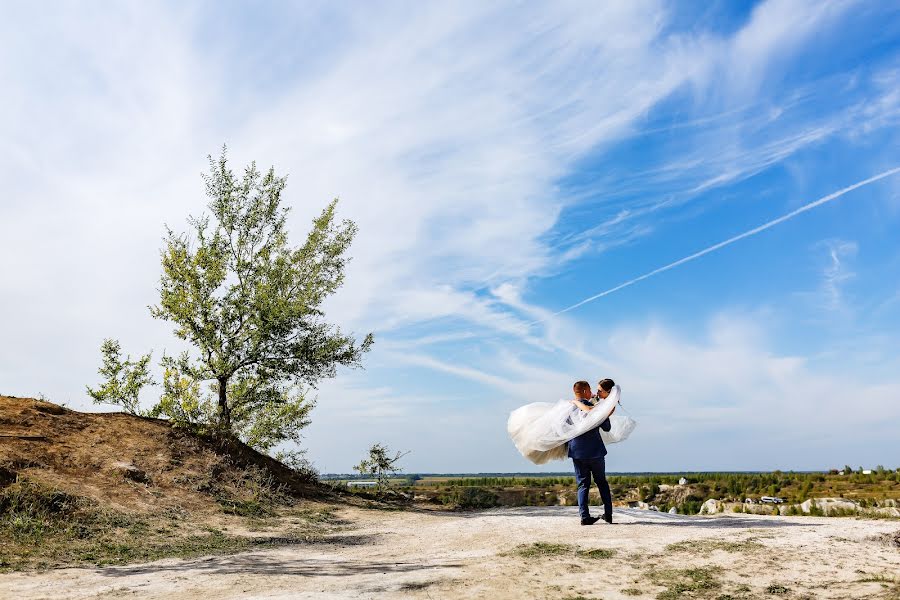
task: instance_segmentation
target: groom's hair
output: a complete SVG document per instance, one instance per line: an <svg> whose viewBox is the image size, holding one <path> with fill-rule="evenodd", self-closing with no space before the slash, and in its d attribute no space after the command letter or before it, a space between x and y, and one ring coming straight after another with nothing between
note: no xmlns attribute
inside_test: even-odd
<svg viewBox="0 0 900 600"><path fill-rule="evenodd" d="M604 391L609 392L612 390L615 384L613 380L608 378L602 380L598 383L598 387L603 389Z"/></svg>
<svg viewBox="0 0 900 600"><path fill-rule="evenodd" d="M581 393L586 389L590 389L590 384L586 381L577 381L573 386L573 390L577 393Z"/></svg>

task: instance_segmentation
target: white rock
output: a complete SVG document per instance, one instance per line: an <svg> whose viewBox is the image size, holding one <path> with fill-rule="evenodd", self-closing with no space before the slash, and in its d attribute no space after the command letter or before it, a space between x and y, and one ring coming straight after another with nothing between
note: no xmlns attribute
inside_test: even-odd
<svg viewBox="0 0 900 600"><path fill-rule="evenodd" d="M801 510L805 513L809 513L813 505L827 514L831 510L850 510L855 511L859 508L855 502L840 498L814 498L807 500L800 504Z"/></svg>

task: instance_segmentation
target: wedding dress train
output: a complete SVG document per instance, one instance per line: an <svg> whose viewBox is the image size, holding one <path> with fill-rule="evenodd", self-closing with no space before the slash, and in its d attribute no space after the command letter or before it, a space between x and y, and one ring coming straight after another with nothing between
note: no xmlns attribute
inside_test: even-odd
<svg viewBox="0 0 900 600"><path fill-rule="evenodd" d="M577 436L597 427L609 416L612 429L608 432L599 431L605 444L620 442L627 438L636 426L636 422L629 416L610 415L621 397L621 388L616 384L606 399L599 399L591 411L583 411L566 400L561 400L555 403L532 403L514 410L510 415L507 426L508 432L514 444L521 454L535 464L543 464L552 460L567 458L566 443Z"/></svg>

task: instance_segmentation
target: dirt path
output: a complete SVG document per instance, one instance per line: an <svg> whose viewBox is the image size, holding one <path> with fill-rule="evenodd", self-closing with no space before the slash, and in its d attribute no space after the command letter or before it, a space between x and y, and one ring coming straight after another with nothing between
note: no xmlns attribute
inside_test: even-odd
<svg viewBox="0 0 900 600"><path fill-rule="evenodd" d="M285 547L231 556L183 560L166 560L144 565L10 574L0 577L0 599L160 598L245 599L355 598L605 598L771 598L777 596L795 599L900 598L900 548L885 540L900 529L898 522L831 518L749 516L685 517L629 509L616 511L617 525L580 526L575 507L497 509L468 514L345 509L339 514L354 525L321 543ZM583 552L598 549L592 556Z"/></svg>

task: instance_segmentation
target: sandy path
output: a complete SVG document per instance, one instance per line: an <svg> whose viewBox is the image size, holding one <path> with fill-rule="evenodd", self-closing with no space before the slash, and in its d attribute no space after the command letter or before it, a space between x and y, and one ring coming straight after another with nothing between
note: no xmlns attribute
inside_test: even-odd
<svg viewBox="0 0 900 600"><path fill-rule="evenodd" d="M325 543L285 547L224 557L160 561L144 565L10 574L0 577L0 599L161 598L246 599L305 598L561 598L581 596L599 598L653 598L672 586L665 579L672 570L717 566L715 586L683 597L773 598L768 586L784 586L787 598L900 598L900 549L872 538L900 529L898 522L831 518L750 516L687 517L627 509L616 511L617 525L579 526L576 507L497 509L467 514L344 509L339 515L353 523L352 529L334 535ZM597 560L569 554L525 558L515 553L516 546L538 542L568 544L587 549L602 548L617 551L612 558ZM673 549L668 545L688 541Z"/></svg>

